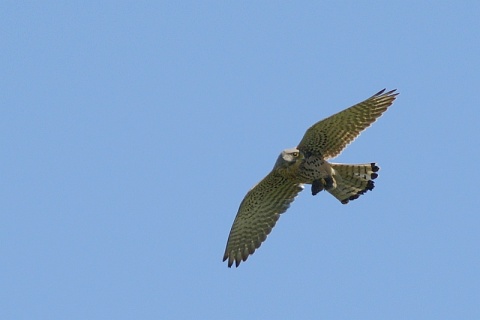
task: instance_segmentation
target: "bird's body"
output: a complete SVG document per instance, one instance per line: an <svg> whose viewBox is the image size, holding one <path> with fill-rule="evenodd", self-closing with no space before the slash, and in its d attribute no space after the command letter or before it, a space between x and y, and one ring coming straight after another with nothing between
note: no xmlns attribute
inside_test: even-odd
<svg viewBox="0 0 480 320"><path fill-rule="evenodd" d="M303 184L311 184L312 195L316 195L319 191L326 190L344 204L359 197L367 191L374 188L373 180L378 176L379 167L374 163L352 165L333 163L328 162L327 159L335 157L366 128L378 118L393 102L397 94L393 90L385 94L383 90L366 100L317 123L308 129L299 145L295 148L284 150L279 156L271 172L248 192L241 204L231 230L223 260L228 260L228 267L232 266L235 261L236 267L256 250L266 238L281 214L286 211L298 193L303 190Z"/></svg>
<svg viewBox="0 0 480 320"><path fill-rule="evenodd" d="M321 181L327 179L334 178L335 172L330 164L319 155L309 155L304 158L299 167L297 174L301 179L303 183L308 184L312 184L316 181ZM334 181L331 182L334 183Z"/></svg>

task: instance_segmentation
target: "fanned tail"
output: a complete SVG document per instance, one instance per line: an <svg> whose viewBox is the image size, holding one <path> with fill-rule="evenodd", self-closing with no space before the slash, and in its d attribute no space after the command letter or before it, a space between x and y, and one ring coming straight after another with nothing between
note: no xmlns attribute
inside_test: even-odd
<svg viewBox="0 0 480 320"><path fill-rule="evenodd" d="M374 181L378 176L379 167L375 163L361 164L343 164L331 163L332 168L335 170L334 176L336 183L336 188L327 189L327 191L339 200L343 204L345 204L352 200L356 199L361 195L374 188Z"/></svg>

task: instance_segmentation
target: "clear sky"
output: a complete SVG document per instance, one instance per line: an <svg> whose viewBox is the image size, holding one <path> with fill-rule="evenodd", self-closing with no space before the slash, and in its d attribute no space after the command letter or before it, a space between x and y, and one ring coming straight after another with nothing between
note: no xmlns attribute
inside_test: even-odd
<svg viewBox="0 0 480 320"><path fill-rule="evenodd" d="M2 1L0 12L0 141L1 145L0 319L480 319L480 196L476 193L479 176L480 3L475 1L394 1L308 2L110 1ZM259 250L236 270L221 262L228 234L239 205L247 191L270 171L281 149L295 147L309 126L384 89L398 89L400 94L391 109L333 161L351 163L378 162L381 168L375 190L345 206L324 191L313 198L308 189L297 198Z"/></svg>

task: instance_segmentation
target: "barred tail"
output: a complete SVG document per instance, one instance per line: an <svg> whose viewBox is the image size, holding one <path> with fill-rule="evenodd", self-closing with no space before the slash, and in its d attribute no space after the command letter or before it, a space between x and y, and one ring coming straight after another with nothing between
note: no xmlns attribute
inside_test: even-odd
<svg viewBox="0 0 480 320"><path fill-rule="evenodd" d="M374 188L374 179L378 177L379 168L376 163L362 164L356 164L352 165L331 163L331 165L334 170L334 178L336 182L336 188L326 189L330 193L344 204L348 203L350 200L354 200L366 192Z"/></svg>

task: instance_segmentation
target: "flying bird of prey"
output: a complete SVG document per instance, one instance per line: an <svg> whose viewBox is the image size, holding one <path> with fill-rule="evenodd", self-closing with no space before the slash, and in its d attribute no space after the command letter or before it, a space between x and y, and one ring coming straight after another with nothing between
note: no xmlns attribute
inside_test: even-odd
<svg viewBox="0 0 480 320"><path fill-rule="evenodd" d="M366 100L316 123L308 129L296 148L283 150L279 156L271 172L249 191L241 203L231 229L224 254L223 261L228 260L228 268L234 264L238 267L241 262L246 260L266 239L282 213L286 211L305 184L310 184L312 196L325 189L343 204L356 199L361 195L374 188L374 180L378 175L379 168L376 163L356 164L343 164L325 161L335 157L365 129L378 119L393 102L398 94L395 89L386 93L384 89Z"/></svg>

